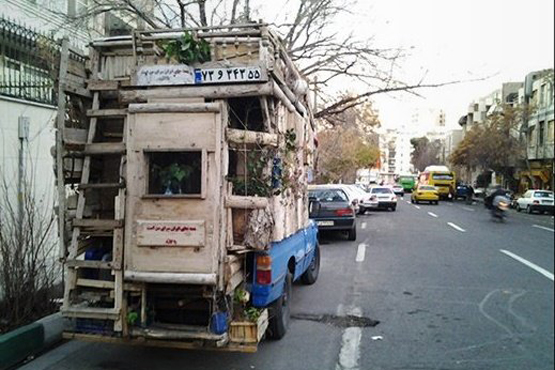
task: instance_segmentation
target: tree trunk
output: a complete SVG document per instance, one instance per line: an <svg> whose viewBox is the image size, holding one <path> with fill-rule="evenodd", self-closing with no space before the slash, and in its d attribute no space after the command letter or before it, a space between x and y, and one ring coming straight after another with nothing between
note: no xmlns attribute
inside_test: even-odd
<svg viewBox="0 0 555 370"><path fill-rule="evenodd" d="M201 23L202 26L205 27L209 24L207 24L206 9L206 0L198 0L199 10L200 19Z"/></svg>
<svg viewBox="0 0 555 370"><path fill-rule="evenodd" d="M234 0L233 3L232 8L231 19L230 23L233 24L237 23L236 22L236 20L237 8L240 0Z"/></svg>
<svg viewBox="0 0 555 370"><path fill-rule="evenodd" d="M249 23L250 21L250 0L245 0L245 13L244 17L245 19L245 23Z"/></svg>
<svg viewBox="0 0 555 370"><path fill-rule="evenodd" d="M178 5L180 10L180 17L181 27L184 28L186 27L185 20L186 19L185 14L185 5L181 0L177 0Z"/></svg>

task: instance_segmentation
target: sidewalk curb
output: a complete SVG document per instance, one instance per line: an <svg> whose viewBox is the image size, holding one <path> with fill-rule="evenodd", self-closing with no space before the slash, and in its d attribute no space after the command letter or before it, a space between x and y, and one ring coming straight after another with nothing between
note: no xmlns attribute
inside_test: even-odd
<svg viewBox="0 0 555 370"><path fill-rule="evenodd" d="M0 336L0 370L6 370L31 356L36 354L54 345L62 339L62 333L65 326L65 321L60 313L56 313L39 320L33 323L4 334Z"/></svg>

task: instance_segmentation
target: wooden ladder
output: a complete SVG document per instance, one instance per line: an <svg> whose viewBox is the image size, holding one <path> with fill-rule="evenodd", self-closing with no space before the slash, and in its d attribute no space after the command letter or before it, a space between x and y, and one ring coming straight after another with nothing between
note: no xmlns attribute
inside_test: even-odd
<svg viewBox="0 0 555 370"><path fill-rule="evenodd" d="M71 225L71 240L66 244L61 231L61 256L64 262L65 278L64 298L62 312L64 316L81 319L113 320L114 324L113 331L122 332L124 324L122 308L124 298L123 265L123 255L125 196L125 169L126 157L125 134L127 113L125 109L101 109L101 91L90 87L87 91L83 87L87 80L82 80L80 86L71 85L67 82L75 81L75 75L71 80L68 73L69 53L66 39L61 59L60 77L61 85L58 105L60 112L65 112L66 94L83 99L92 91L92 107L87 112L88 130L86 142L77 154L83 157L83 163L80 181L76 186L79 190L75 217ZM108 189L117 189L117 194L114 198L114 219L108 219L97 216L92 218L85 217L87 202L87 193L91 191L104 191ZM121 156L117 182L97 183L91 182L91 169L92 159L98 156ZM101 120L122 120L122 142L95 142ZM90 260L82 257L86 252L97 248L103 238L111 237L111 260ZM75 303L73 298L81 291L100 297L110 297L106 300L99 300L100 306ZM59 167L63 166L62 152L64 148L63 136L64 114L59 112L58 121L59 134L57 152L57 162ZM80 272L86 269L101 271L109 270L114 281L98 278L84 278ZM58 190L60 197L60 207L62 210L65 204L65 179L62 169L58 168ZM97 82L95 72L98 68L98 60L92 62L93 80L90 86ZM59 212L60 220L66 220L65 209ZM62 221L60 221L60 230L64 230ZM113 299L113 305L109 306Z"/></svg>

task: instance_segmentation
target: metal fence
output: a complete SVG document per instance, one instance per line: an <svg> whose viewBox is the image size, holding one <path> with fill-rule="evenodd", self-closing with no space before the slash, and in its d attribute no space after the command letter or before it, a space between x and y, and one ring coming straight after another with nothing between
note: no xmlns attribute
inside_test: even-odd
<svg viewBox="0 0 555 370"><path fill-rule="evenodd" d="M36 31L22 26L10 20L0 17L0 94L16 98L52 105L56 105L56 83L59 63L60 43L49 37Z"/></svg>

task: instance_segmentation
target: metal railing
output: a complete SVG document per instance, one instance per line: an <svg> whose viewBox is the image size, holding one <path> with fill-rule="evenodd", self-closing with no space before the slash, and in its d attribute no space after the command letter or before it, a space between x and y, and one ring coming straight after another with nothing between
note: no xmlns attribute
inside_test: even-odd
<svg viewBox="0 0 555 370"><path fill-rule="evenodd" d="M56 105L56 83L59 63L60 43L53 39L36 31L18 24L13 21L0 17L0 95L8 96L25 100L52 105Z"/></svg>

